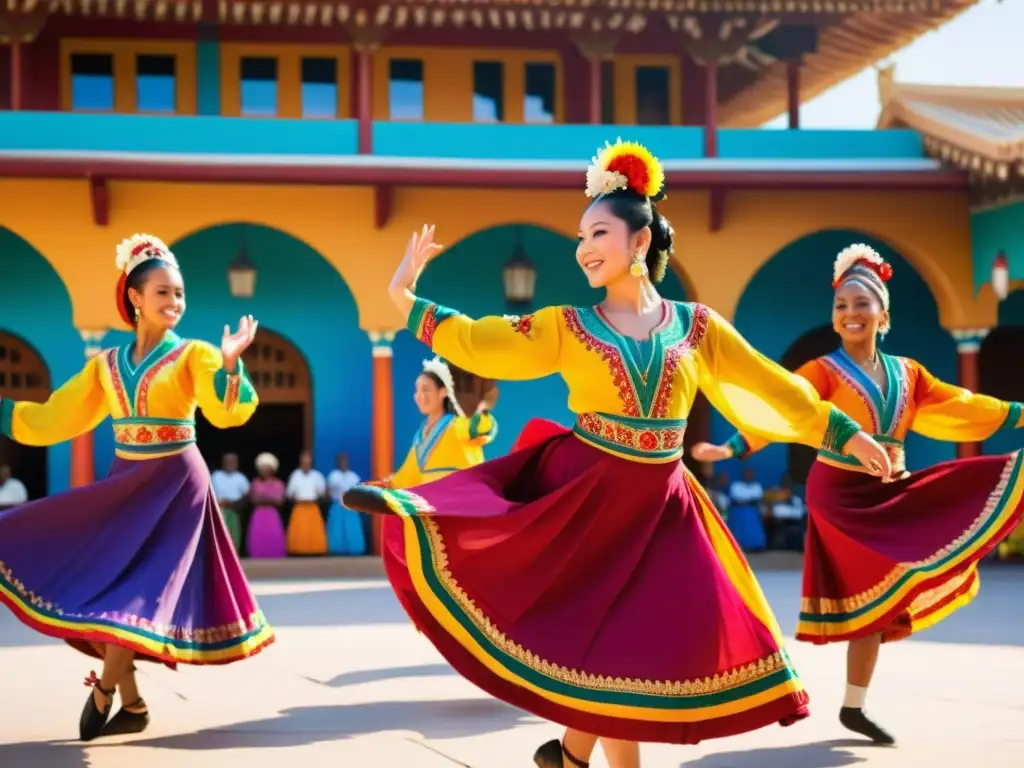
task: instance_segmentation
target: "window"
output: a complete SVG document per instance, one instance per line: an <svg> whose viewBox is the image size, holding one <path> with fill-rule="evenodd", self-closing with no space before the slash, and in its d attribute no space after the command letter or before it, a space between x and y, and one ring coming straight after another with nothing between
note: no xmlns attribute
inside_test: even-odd
<svg viewBox="0 0 1024 768"><path fill-rule="evenodd" d="M301 84L302 116L308 118L336 118L338 113L338 61L332 58L302 58L301 63Z"/></svg>
<svg viewBox="0 0 1024 768"><path fill-rule="evenodd" d="M276 116L278 111L278 62L275 58L255 57L242 57L240 64L240 82L241 90L240 113L246 116Z"/></svg>
<svg viewBox="0 0 1024 768"><path fill-rule="evenodd" d="M601 65L601 96L602 104L601 121L605 124L615 124L615 64L611 61L603 61Z"/></svg>
<svg viewBox="0 0 1024 768"><path fill-rule="evenodd" d="M71 55L71 109L76 110L103 111L113 111L115 106L115 91L113 58L111 54L82 54Z"/></svg>
<svg viewBox="0 0 1024 768"><path fill-rule="evenodd" d="M424 69L422 60L400 59L392 59L389 65L389 117L394 120L422 120L424 116Z"/></svg>
<svg viewBox="0 0 1024 768"><path fill-rule="evenodd" d="M526 63L525 68L525 88L524 121L530 123L555 123L556 74L555 65L551 63Z"/></svg>
<svg viewBox="0 0 1024 768"><path fill-rule="evenodd" d="M473 105L473 120L479 122L501 122L504 116L503 83L503 64L499 62L474 62L473 77L474 86Z"/></svg>
<svg viewBox="0 0 1024 768"><path fill-rule="evenodd" d="M668 125L671 121L669 85L670 80L668 67L641 66L636 68L636 103L637 123L643 125Z"/></svg>
<svg viewBox="0 0 1024 768"><path fill-rule="evenodd" d="M141 54L136 56L136 110L142 112L168 112L172 113L177 111L176 75L176 61L174 55L149 55Z"/></svg>

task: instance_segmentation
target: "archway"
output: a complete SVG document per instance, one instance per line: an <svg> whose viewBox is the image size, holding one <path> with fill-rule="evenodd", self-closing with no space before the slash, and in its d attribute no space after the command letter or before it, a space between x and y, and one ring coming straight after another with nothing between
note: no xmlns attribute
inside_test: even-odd
<svg viewBox="0 0 1024 768"><path fill-rule="evenodd" d="M788 370L795 371L809 361L834 351L838 344L838 338L831 325L823 325L808 332L795 341L780 358L780 364ZM817 452L814 448L800 444L787 445L788 473L793 483L799 485L805 484L807 476L816 458Z"/></svg>
<svg viewBox="0 0 1024 768"><path fill-rule="evenodd" d="M247 360L260 380L255 384L269 415L254 417L253 431L262 429L261 424L280 423L282 433L273 440L280 445L282 470L296 465L299 451L285 444L301 439L300 448L310 446L316 467L326 474L334 465L337 453L348 452L353 470L367 478L370 470L372 361L370 340L360 326L357 306L352 293L342 276L321 254L295 236L267 226L244 223L222 224L193 234L172 245L185 277L188 307L178 332L184 336L219 343L221 329L227 323L234 327L242 314L253 314L260 322L260 332ZM228 278L229 266L242 250L258 271L253 297L233 297ZM224 437L240 452L250 439L245 429L225 431ZM286 430L283 414L290 407L294 424ZM251 461L242 471L252 474Z"/></svg>
<svg viewBox="0 0 1024 768"><path fill-rule="evenodd" d="M297 466L299 453L311 448L313 431L313 408L312 385L308 364L299 350L283 336L261 326L255 342L244 354L243 361L258 393L260 404L252 419L243 428L223 430L213 427L201 414L197 414L197 435L199 447L212 471L219 468L224 453L237 453L244 474L252 474L256 456L265 451L273 453L280 461L280 475L286 479Z"/></svg>
<svg viewBox="0 0 1024 768"><path fill-rule="evenodd" d="M1020 350L1024 348L1024 290L1016 290L999 304L999 325L990 332L983 341L979 355L979 366L980 390L984 393L1008 401L1024 402L1024 382L1019 373ZM984 452L990 454L1009 452L1020 447L1020 435L1007 430L992 436L984 444Z"/></svg>
<svg viewBox="0 0 1024 768"><path fill-rule="evenodd" d="M33 372L47 371L44 387L33 387L33 397L45 399L51 386L58 386L79 371L85 363L83 342L74 325L71 298L61 278L48 261L37 249L14 232L0 226L0 253L4 262L0 282L0 326L7 338L14 337L19 343L23 361L27 358L29 349L33 360L39 361ZM39 470L45 481L41 489L28 488L33 495L54 494L70 486L70 443L64 443L45 449L32 450L28 455L44 458ZM0 391L3 396L22 396L11 392ZM97 430L110 430L109 426L100 425ZM38 460L34 458L29 463L36 465Z"/></svg>
<svg viewBox="0 0 1024 768"><path fill-rule="evenodd" d="M0 398L23 401L44 402L52 392L49 369L36 349L22 339L11 333L0 330ZM0 435L0 465L5 464L10 466L14 476L25 485L30 498L35 499L46 495L48 486L47 463L47 449L20 445Z"/></svg>
<svg viewBox="0 0 1024 768"><path fill-rule="evenodd" d="M424 297L475 317L487 315L524 314L551 305L592 306L601 300L604 292L590 288L575 261L576 241L550 229L524 223L498 226L477 232L450 247L428 267L420 279L417 292ZM509 450L529 418L546 418L568 425L573 421L567 406L567 390L560 376L554 375L534 381L504 381L499 383L500 397L496 411L499 428L496 440L485 450L489 457L500 456ZM395 426L396 462L403 458L421 418L412 400L413 383L429 353L411 334L402 331L396 338L394 346ZM517 247L516 239L537 273L534 301L526 307L509 305L504 296L503 268ZM679 301L688 300L675 264L658 288L666 298Z"/></svg>
<svg viewBox="0 0 1024 768"><path fill-rule="evenodd" d="M858 242L868 243L893 265L894 275L890 283L893 328L883 344L887 352L915 358L942 380L955 382L957 378L957 360L955 343L951 335L939 325L937 304L927 285L905 258L886 244L861 232L850 230L826 230L810 234L788 245L765 261L747 284L735 313L735 325L754 347L773 360L781 361L797 340L830 322L833 293L831 283L834 258L846 246ZM908 437L908 466L915 469L955 457L955 445L930 440L913 434ZM750 459L762 482L774 483L788 469L789 453L787 446L775 445L762 450ZM712 433L716 442L728 438L733 429L715 412L712 421ZM837 340L825 347L827 336L823 330L816 343L822 344L821 353L835 348ZM796 275L802 280L810 279L810 289L797 290Z"/></svg>

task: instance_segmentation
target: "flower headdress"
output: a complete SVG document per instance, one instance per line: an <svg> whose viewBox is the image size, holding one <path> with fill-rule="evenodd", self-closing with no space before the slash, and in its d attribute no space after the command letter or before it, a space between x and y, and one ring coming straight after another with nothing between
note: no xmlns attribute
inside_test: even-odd
<svg viewBox="0 0 1024 768"><path fill-rule="evenodd" d="M637 142L623 142L619 137L614 145L607 142L594 158L587 171L585 192L588 197L597 198L619 190L630 190L641 196L656 202L664 198L665 175L662 165L652 153Z"/></svg>
<svg viewBox="0 0 1024 768"><path fill-rule="evenodd" d="M165 243L158 238L147 234L136 234L124 240L117 246L115 264L121 273L116 288L116 303L119 313L126 324L130 326L134 325L133 319L126 314L123 299L126 282L130 273L143 263L155 259L162 261L176 268L180 268L176 258Z"/></svg>
<svg viewBox="0 0 1024 768"><path fill-rule="evenodd" d="M448 398L453 408L457 415L461 416L465 415L461 407L458 402L453 375L448 365L440 358L440 357L436 356L432 359L423 361L423 371L434 374L440 379L448 394Z"/></svg>
<svg viewBox="0 0 1024 768"><path fill-rule="evenodd" d="M849 245L839 253L834 264L833 287L836 291L843 285L849 282L856 282L869 290L879 298L884 309L888 311L890 306L890 296L887 284L893 274L892 266L882 258L880 254L871 247L862 243Z"/></svg>

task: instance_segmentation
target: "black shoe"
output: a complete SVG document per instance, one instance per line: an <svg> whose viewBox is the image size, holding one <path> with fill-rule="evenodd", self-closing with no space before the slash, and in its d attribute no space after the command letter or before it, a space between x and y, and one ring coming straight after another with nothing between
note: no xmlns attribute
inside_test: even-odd
<svg viewBox="0 0 1024 768"><path fill-rule="evenodd" d="M103 711L97 706L94 690L90 690L89 696L81 714L80 723L80 740L89 742L99 736L105 725L109 716L115 689L107 690L100 685L94 671L86 681L86 685L97 690L107 697L107 701Z"/></svg>
<svg viewBox="0 0 1024 768"><path fill-rule="evenodd" d="M576 768L589 768L589 763L580 760L567 751L560 741L552 740L539 747L534 756L534 761L538 768L563 768L563 757L572 766Z"/></svg>
<svg viewBox="0 0 1024 768"><path fill-rule="evenodd" d="M839 719L841 724L849 730L869 738L873 743L883 745L896 745L895 738L867 717L862 708L844 707L840 709Z"/></svg>
<svg viewBox="0 0 1024 768"><path fill-rule="evenodd" d="M122 707L102 730L102 735L106 736L135 734L143 732L149 725L150 718L148 710L141 712L134 712ZM145 702L141 698L129 706L135 708L145 706Z"/></svg>

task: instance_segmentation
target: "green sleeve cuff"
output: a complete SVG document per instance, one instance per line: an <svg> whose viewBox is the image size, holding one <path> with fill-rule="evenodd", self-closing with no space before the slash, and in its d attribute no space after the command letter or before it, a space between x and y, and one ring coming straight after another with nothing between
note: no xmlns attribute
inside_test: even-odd
<svg viewBox="0 0 1024 768"><path fill-rule="evenodd" d="M244 363L240 358L236 363L236 370L235 374L228 374L222 367L214 374L213 383L215 395L219 401L230 409L237 404L248 404L254 402L255 396L255 388L245 369Z"/></svg>
<svg viewBox="0 0 1024 768"><path fill-rule="evenodd" d="M10 439L13 439L12 430L12 423L15 401L4 398L0 398L0 434Z"/></svg>
<svg viewBox="0 0 1024 768"><path fill-rule="evenodd" d="M859 424L837 408L832 406L821 448L834 453L842 455L843 449L852 437L860 432L861 428Z"/></svg>
<svg viewBox="0 0 1024 768"><path fill-rule="evenodd" d="M407 321L407 329L419 340L432 349L433 335L438 325L446 319L459 313L454 310L428 301L416 296Z"/></svg>
<svg viewBox="0 0 1024 768"><path fill-rule="evenodd" d="M493 438L497 433L497 421L489 411L477 412L469 419L468 432L470 439L476 439L482 437L489 437ZM487 428L483 430L482 425L485 415L489 417L487 420Z"/></svg>
<svg viewBox="0 0 1024 768"><path fill-rule="evenodd" d="M741 460L747 458L750 453L750 448L747 442L739 432L735 432L724 444L732 450L733 457Z"/></svg>
<svg viewBox="0 0 1024 768"><path fill-rule="evenodd" d="M1021 416L1024 411L1024 404L1017 402L1008 402L1009 407L1008 412L999 431L1016 429L1024 425L1021 424Z"/></svg>

